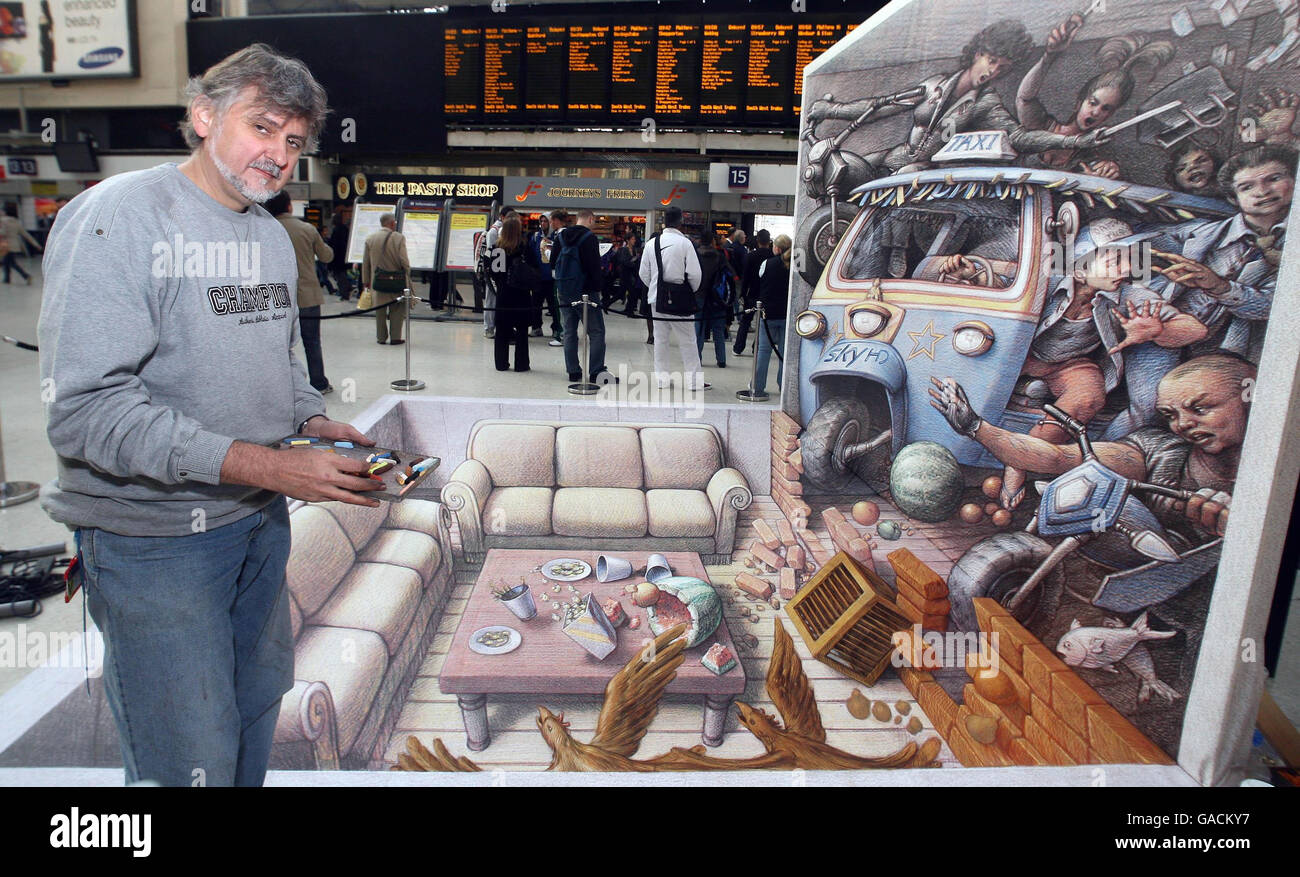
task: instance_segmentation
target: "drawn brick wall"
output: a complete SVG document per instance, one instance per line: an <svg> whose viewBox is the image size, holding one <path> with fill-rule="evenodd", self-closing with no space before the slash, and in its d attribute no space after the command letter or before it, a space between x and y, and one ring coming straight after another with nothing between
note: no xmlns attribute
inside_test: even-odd
<svg viewBox="0 0 1300 877"><path fill-rule="evenodd" d="M950 608L947 585L941 576L920 560L908 548L899 548L886 556L896 575L895 583L897 591L895 602L903 614L927 630L947 631Z"/></svg>
<svg viewBox="0 0 1300 877"><path fill-rule="evenodd" d="M968 653L966 670L972 681L964 686L960 705L923 668L923 643L911 640L904 657L915 666L898 669L900 678L963 765L973 767L1099 764L1173 764L1172 760L995 601L981 597L974 601L978 627L990 645L996 642L996 655ZM996 722L991 743L977 741L968 728L967 718L983 716ZM996 665L996 674L984 669Z"/></svg>

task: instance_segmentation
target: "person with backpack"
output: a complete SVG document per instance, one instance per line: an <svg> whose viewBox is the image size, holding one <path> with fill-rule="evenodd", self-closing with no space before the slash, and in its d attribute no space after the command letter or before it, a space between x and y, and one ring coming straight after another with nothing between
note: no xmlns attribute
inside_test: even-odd
<svg viewBox="0 0 1300 877"><path fill-rule="evenodd" d="M699 314L695 324L697 349L701 356L705 342L710 336L713 340L718 368L726 368L726 348L725 329L728 295L728 272L724 251L716 247L716 234L710 231L703 231L701 237L701 245L696 249L702 278L697 295Z"/></svg>
<svg viewBox="0 0 1300 877"><path fill-rule="evenodd" d="M522 224L518 215L510 214L503 222L496 244L496 253L490 265L490 281L496 291L496 331L494 341L495 368L499 371L509 370L509 352L511 345L515 345L515 372L530 371L528 344L529 330L533 313L533 292L542 282L540 263L535 261L531 252L524 242Z"/></svg>
<svg viewBox="0 0 1300 877"><path fill-rule="evenodd" d="M676 340L682 356L686 386L693 391L712 389L704 380L692 320L682 318L694 316L696 310L695 291L700 288L701 268L695 248L681 231L682 213L680 208L672 206L665 211L664 230L648 241L641 262L639 274L648 289L648 299L653 315L660 320L654 336L654 368L656 381L660 390L669 387L668 359L672 342Z"/></svg>
<svg viewBox="0 0 1300 877"><path fill-rule="evenodd" d="M589 379L594 381L605 370L605 328L602 310L598 307L575 307L585 293L597 306L601 300L602 278L598 242L594 232L595 216L592 210L582 209L577 212L576 224L560 231L556 237L557 251L553 250L554 276L562 317L562 337L568 382L580 381L582 377L578 348L579 325L585 309L587 322Z"/></svg>
<svg viewBox="0 0 1300 877"><path fill-rule="evenodd" d="M491 273L496 254L500 232L505 220L509 217L518 215L513 207L503 207L496 220L481 239L482 244L478 258L479 269L484 279L484 337L491 339L495 337L496 325L497 290L491 281Z"/></svg>

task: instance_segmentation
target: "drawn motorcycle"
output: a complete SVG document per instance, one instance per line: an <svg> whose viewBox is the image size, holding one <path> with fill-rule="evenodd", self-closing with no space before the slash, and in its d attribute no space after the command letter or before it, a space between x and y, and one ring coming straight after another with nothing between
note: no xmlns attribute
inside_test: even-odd
<svg viewBox="0 0 1300 877"><path fill-rule="evenodd" d="M1138 494L1186 502L1194 493L1126 478L1100 462L1093 451L1084 425L1052 404L1044 404L1043 411L1075 437L1083 457L1082 463L1048 482L1036 483L1041 499L1037 512L1023 531L995 534L976 543L957 562L948 578L951 617L957 630L977 631L973 600L980 597L995 599L1035 635L1043 635L1054 620L1066 583L1062 561L1076 553L1111 571L1088 600L1094 606L1115 613L1134 613L1175 596L1218 565L1221 538L1193 547L1177 533L1166 530ZM1060 541L1053 545L1046 539L1058 537Z"/></svg>
<svg viewBox="0 0 1300 877"><path fill-rule="evenodd" d="M820 121L811 123L804 128L800 138L809 144L802 180L806 194L821 205L810 214L799 230L796 245L805 255L800 273L810 285L815 286L841 237L857 214L859 208L846 202L844 196L880 175L880 171L861 156L842 148L845 141L884 107L903 106L926 95L926 86L917 86L910 89L873 99L865 111L841 131L829 138L817 138L816 129Z"/></svg>

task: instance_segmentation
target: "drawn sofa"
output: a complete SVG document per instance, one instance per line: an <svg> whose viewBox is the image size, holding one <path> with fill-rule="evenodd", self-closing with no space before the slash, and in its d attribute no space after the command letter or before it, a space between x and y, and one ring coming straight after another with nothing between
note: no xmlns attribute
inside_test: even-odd
<svg viewBox="0 0 1300 877"><path fill-rule="evenodd" d="M498 420L483 420L474 425L468 440L466 458L452 473L441 494L443 505L455 516L467 563L480 563L489 548L597 548L605 550L695 551L708 563L730 562L738 512L751 504L752 493L741 472L728 466L720 433L709 424L615 424Z"/></svg>
<svg viewBox="0 0 1300 877"><path fill-rule="evenodd" d="M404 695L413 681L437 626L434 620L454 582L447 516L440 504L415 498L373 508L342 503L298 504L291 508L292 548L286 572L295 649L295 685L282 701L272 758L273 768L381 769L384 749L396 723Z"/></svg>

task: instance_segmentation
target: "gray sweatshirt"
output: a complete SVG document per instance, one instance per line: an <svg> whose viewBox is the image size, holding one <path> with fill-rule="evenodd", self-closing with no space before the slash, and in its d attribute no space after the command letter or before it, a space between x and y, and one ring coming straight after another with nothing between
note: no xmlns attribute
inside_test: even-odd
<svg viewBox="0 0 1300 877"><path fill-rule="evenodd" d="M218 482L224 458L234 439L266 445L294 432L303 420L325 412L323 401L290 349L298 340L295 254L283 226L258 205L240 213L217 203L170 163L152 169L113 176L76 197L58 215L44 255L44 294L38 330L43 398L46 406L48 436L58 456L58 477L42 491L42 505L51 517L71 527L95 527L134 537L184 535L232 523L264 507L277 495L257 488Z"/></svg>

